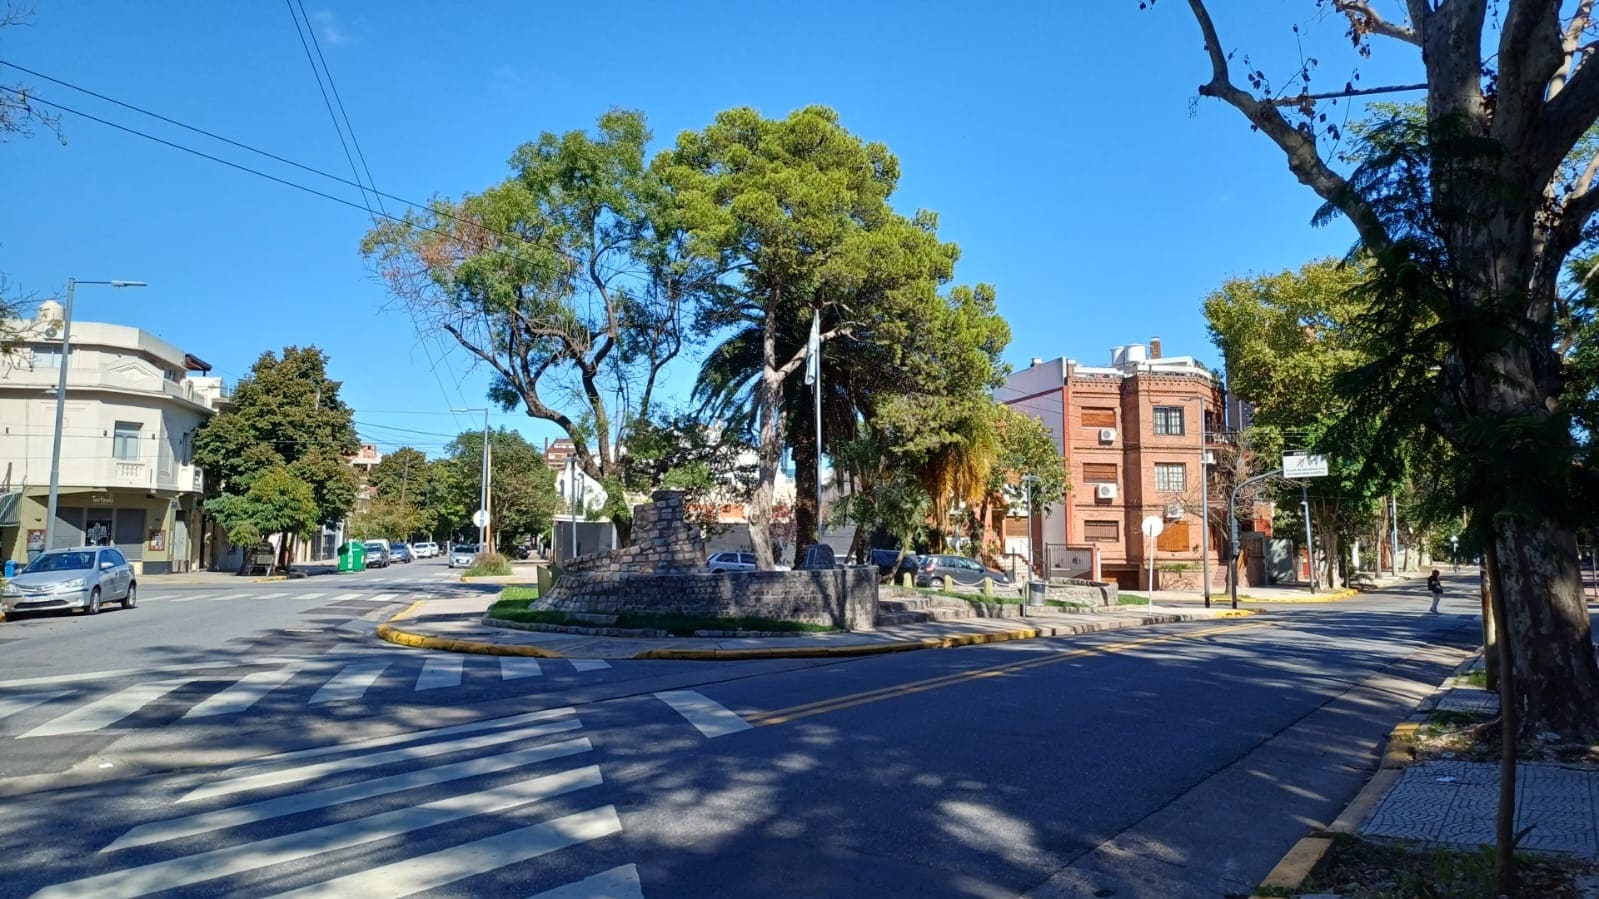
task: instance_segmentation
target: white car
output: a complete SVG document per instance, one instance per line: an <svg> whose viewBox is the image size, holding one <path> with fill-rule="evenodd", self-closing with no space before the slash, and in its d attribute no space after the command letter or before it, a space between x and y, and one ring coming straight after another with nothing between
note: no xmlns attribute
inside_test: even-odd
<svg viewBox="0 0 1599 899"><path fill-rule="evenodd" d="M416 558L432 558L437 556L441 553L436 542L426 541L412 544L411 549Z"/></svg>
<svg viewBox="0 0 1599 899"><path fill-rule="evenodd" d="M735 571L757 571L756 557L753 553L728 551L716 553L710 556L707 562L707 570L712 573L719 573ZM782 564L776 564L773 570L784 571L790 570L789 566Z"/></svg>

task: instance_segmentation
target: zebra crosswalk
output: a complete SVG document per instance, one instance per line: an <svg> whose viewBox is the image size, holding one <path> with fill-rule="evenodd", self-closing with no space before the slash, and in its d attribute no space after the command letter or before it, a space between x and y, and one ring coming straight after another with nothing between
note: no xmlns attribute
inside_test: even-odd
<svg viewBox="0 0 1599 899"><path fill-rule="evenodd" d="M186 888L209 894L266 894L308 897L392 896L456 885L470 894L502 894L508 887L541 899L574 899L581 896L643 897L637 866L614 857L626 847L615 841L599 843L624 832L618 809L594 793L606 783L574 708L566 707L461 725L417 731L270 756L227 771L176 798L165 810L174 815L132 825L82 860L82 869L67 878L45 874L35 897L137 896ZM586 854L558 856L564 850L596 842Z"/></svg>
<svg viewBox="0 0 1599 899"><path fill-rule="evenodd" d="M312 709L332 707L369 700L377 690L388 700L408 694L427 694L473 684L482 689L550 674L570 677L610 669L605 660L562 660L434 654L374 654L370 655L274 661L267 670L209 668L187 673L156 671L149 680L131 682L125 671L109 692L102 682L75 679L59 684L29 682L10 688L0 684L0 736L18 739L87 734L126 727L144 711L168 703L164 715L155 716L159 726L246 715L271 698L277 712L289 707ZM190 702L180 713L169 708L172 703Z"/></svg>

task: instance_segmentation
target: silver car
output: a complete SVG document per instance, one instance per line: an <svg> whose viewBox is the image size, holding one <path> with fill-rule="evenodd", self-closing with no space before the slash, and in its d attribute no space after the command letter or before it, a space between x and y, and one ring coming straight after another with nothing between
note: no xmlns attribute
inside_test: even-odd
<svg viewBox="0 0 1599 899"><path fill-rule="evenodd" d="M36 611L81 609L88 615L98 614L103 602L119 601L124 609L131 609L137 604L137 586L132 567L120 551L112 547L85 547L44 552L35 558L0 590L0 608L7 614Z"/></svg>
<svg viewBox="0 0 1599 899"><path fill-rule="evenodd" d="M465 544L454 546L449 553L448 568L464 567L469 568L475 563L478 553L478 545Z"/></svg>

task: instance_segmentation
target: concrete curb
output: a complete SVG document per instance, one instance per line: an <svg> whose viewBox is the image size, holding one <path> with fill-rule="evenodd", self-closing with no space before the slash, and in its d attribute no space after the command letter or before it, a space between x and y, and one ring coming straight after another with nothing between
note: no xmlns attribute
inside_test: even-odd
<svg viewBox="0 0 1599 899"><path fill-rule="evenodd" d="M1386 738L1378 769L1328 828L1315 831L1298 841L1260 883L1250 899L1265 899L1298 890L1333 844L1336 835L1354 835L1414 759L1413 751L1420 726L1426 722L1442 690L1437 690L1420 702L1406 720L1395 725ZM1449 682L1467 670L1475 656L1470 656L1444 682Z"/></svg>
<svg viewBox="0 0 1599 899"><path fill-rule="evenodd" d="M560 653L535 646L514 646L483 642L433 637L402 631L387 624L378 626L376 633L378 637L388 642L409 647L475 654L545 658L564 658Z"/></svg>
<svg viewBox="0 0 1599 899"><path fill-rule="evenodd" d="M1340 601L1359 596L1362 591L1352 588L1328 594L1308 595L1303 598L1254 598L1250 599L1240 598L1240 603L1259 604L1290 604L1323 603Z"/></svg>
<svg viewBox="0 0 1599 899"><path fill-rule="evenodd" d="M641 652L630 658L637 659L707 660L746 660L776 658L808 658L861 656L992 643L1035 638L1045 635L1035 628L1009 631L954 635L913 641L828 647L795 647L728 649L658 649Z"/></svg>

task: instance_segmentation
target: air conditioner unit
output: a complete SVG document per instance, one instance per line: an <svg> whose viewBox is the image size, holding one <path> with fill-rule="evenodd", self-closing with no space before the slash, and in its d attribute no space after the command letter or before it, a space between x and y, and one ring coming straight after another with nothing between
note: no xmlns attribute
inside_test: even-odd
<svg viewBox="0 0 1599 899"><path fill-rule="evenodd" d="M1097 484L1095 494L1097 499L1115 499L1117 495L1117 485L1109 483Z"/></svg>
<svg viewBox="0 0 1599 899"><path fill-rule="evenodd" d="M1100 428L1098 434L1099 441L1102 443L1109 443L1114 441L1116 437L1116 430L1113 428Z"/></svg>
<svg viewBox="0 0 1599 899"><path fill-rule="evenodd" d="M1183 518L1185 510L1181 504L1169 504L1165 510L1165 518L1168 520L1179 520Z"/></svg>

